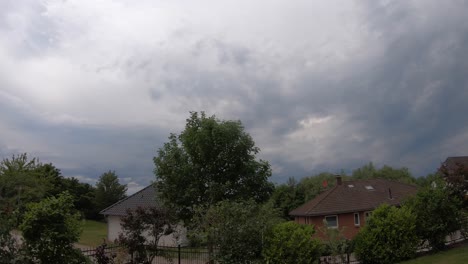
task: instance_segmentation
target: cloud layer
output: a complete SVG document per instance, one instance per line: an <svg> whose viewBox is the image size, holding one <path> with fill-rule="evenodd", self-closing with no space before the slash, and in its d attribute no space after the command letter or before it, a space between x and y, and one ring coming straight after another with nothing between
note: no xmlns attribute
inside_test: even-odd
<svg viewBox="0 0 468 264"><path fill-rule="evenodd" d="M274 169L274 180L280 182L291 176L300 177L324 170L332 172L349 171L369 162L409 168L416 176L432 172L446 156L467 155L468 139L468 74L468 33L467 2L463 1L280 1L146 1L77 0L9 1L0 2L0 154L5 157L18 152L28 152L56 165L68 176L91 180L111 168L134 186L147 184L152 178L152 158L171 132L180 132L190 111L204 111L224 119L240 119L262 150L261 157L270 161Z"/></svg>

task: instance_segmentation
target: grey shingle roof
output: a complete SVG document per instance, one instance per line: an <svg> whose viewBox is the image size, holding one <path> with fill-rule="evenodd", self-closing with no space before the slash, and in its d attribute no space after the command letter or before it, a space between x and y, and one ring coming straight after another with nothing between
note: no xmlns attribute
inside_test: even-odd
<svg viewBox="0 0 468 264"><path fill-rule="evenodd" d="M139 207L146 208L156 206L160 206L160 202L158 201L154 185L150 185L128 197L123 199L108 207L102 210L100 214L106 215L125 216L128 208L133 210Z"/></svg>
<svg viewBox="0 0 468 264"><path fill-rule="evenodd" d="M407 197L415 194L417 190L416 186L383 179L371 179L367 180L361 180L343 181L341 185L338 185L322 193L313 199L301 206L289 212L291 216L314 216L372 210L383 203L387 203L391 205L398 205ZM372 186L372 189L367 189L366 186ZM389 188L391 191L391 199L389 193Z"/></svg>

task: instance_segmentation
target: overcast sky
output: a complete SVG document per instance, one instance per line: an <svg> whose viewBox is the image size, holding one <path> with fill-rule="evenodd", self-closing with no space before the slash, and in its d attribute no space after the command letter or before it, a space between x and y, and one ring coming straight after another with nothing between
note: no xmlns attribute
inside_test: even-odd
<svg viewBox="0 0 468 264"><path fill-rule="evenodd" d="M64 175L92 183L105 171L114 169L132 193L154 180L152 159L171 132L180 133L191 111L204 111L221 119L241 120L261 150L259 157L270 161L273 169L273 182L281 183L291 176L299 178L321 172L349 172L371 161L380 166L408 167L415 177L433 172L447 156L468 155L468 10L468 2L463 0L443 1L438 0L400 1L223 0L201 1L171 0L0 0L0 158L8 158L13 154L26 152L61 169Z"/></svg>

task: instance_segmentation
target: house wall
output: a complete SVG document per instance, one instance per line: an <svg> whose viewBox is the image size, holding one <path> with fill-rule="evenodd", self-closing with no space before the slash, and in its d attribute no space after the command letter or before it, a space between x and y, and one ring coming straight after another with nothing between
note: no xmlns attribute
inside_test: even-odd
<svg viewBox="0 0 468 264"><path fill-rule="evenodd" d="M355 227L354 220L354 211L353 213L337 214L338 222L338 228L340 231L347 239L351 239L355 237L359 231L365 224L365 212L358 212L360 217L360 225ZM325 230L324 224L325 216L298 216L294 218L296 223L302 224L306 224L313 225L316 232L316 236L323 239L326 238L324 230Z"/></svg>
<svg viewBox="0 0 468 264"><path fill-rule="evenodd" d="M119 216L108 216L107 219L107 230L108 232L107 237L108 241L113 242L118 238L120 232L121 233L122 232L121 225L121 217Z"/></svg>
<svg viewBox="0 0 468 264"><path fill-rule="evenodd" d="M160 237L158 245L163 246L177 246L178 244L185 245L188 243L187 235L186 237L187 232L186 228L178 224L175 228L175 232L171 234L164 236ZM122 231L121 224L121 216L108 216L107 219L108 234L107 237L108 241L114 242L119 236ZM147 233L143 235L149 240L151 240L151 236Z"/></svg>

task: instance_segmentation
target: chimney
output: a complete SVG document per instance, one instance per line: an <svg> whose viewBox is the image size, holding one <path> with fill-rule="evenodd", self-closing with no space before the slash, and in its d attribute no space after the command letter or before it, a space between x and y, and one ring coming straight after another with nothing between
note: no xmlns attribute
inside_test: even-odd
<svg viewBox="0 0 468 264"><path fill-rule="evenodd" d="M342 179L341 175L336 175L336 185L342 185Z"/></svg>
<svg viewBox="0 0 468 264"><path fill-rule="evenodd" d="M389 199L392 200L393 198L391 188L388 188Z"/></svg>

